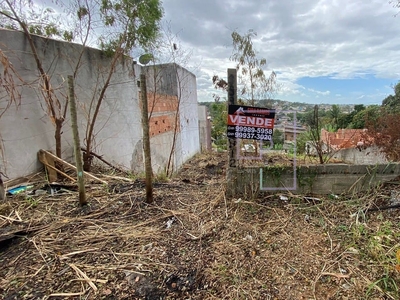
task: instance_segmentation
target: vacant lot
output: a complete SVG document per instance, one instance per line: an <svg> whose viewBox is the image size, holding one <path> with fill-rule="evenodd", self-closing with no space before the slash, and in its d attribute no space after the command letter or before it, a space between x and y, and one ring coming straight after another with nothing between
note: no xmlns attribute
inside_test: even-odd
<svg viewBox="0 0 400 300"><path fill-rule="evenodd" d="M400 219L399 208L384 209L400 198L399 182L393 182L361 194L322 197L315 195L311 198L284 193L278 194L261 194L255 199L226 199L224 191L226 159L225 154L209 153L193 158L171 181L155 183L155 204L144 204L145 191L142 181L110 180L108 187L95 184L88 185L89 207L78 207L77 192L66 184L60 191L53 186L53 194L30 195L22 194L10 197L0 205L0 297L4 299L247 299L400 299ZM37 188L46 186L43 180L32 184Z"/></svg>

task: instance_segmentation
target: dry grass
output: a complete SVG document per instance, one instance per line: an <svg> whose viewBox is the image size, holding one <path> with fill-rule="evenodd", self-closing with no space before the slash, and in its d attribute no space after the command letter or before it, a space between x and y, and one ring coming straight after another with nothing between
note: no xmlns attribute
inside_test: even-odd
<svg viewBox="0 0 400 300"><path fill-rule="evenodd" d="M396 252L400 247L400 231L398 210L364 211L389 203L391 191L399 189L395 183L357 195L341 195L338 200L319 197L320 201L310 203L300 196L285 194L289 201L281 201L279 195L261 195L256 199L226 199L224 191L225 165L223 154L210 153L199 156L184 166L179 174L169 182L155 184L155 205L144 204L145 191L142 182L110 182L109 189L95 184L88 186L91 206L79 208L77 192L52 195L30 196L15 196L0 204L0 263L0 294L3 299L254 299L398 299L400 295L398 285L400 274L395 270Z"/></svg>

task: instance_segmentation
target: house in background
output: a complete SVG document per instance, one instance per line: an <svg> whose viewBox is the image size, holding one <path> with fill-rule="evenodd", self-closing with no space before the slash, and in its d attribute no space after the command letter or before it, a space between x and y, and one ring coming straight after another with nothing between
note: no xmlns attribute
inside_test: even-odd
<svg viewBox="0 0 400 300"><path fill-rule="evenodd" d="M340 129L336 132L330 132L322 128L321 133L321 138L324 144L329 148L333 150L336 150L352 148L363 146L364 147L366 143L366 129Z"/></svg>
<svg viewBox="0 0 400 300"><path fill-rule="evenodd" d="M340 129L336 132L329 132L323 129L321 131L321 138L327 151L332 152L332 157L347 163L356 164L370 164L389 163L383 152L374 144L374 140L368 133L366 129Z"/></svg>
<svg viewBox="0 0 400 300"><path fill-rule="evenodd" d="M294 141L294 139L295 135L299 135L300 134L307 131L307 129L303 127L299 126L289 125L285 125L283 129L284 131L284 140L287 141Z"/></svg>

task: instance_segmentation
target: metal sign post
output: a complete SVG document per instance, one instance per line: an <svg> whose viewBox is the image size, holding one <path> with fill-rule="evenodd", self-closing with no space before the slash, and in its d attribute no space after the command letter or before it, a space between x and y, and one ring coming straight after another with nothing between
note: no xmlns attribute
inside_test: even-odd
<svg viewBox="0 0 400 300"><path fill-rule="evenodd" d="M234 197L236 194L237 167L236 151L237 141L235 137L228 137L228 159L229 165L227 169L227 189L226 191L227 197ZM228 81L228 111L230 105L235 105L237 102L237 69L228 69L227 73Z"/></svg>
<svg viewBox="0 0 400 300"><path fill-rule="evenodd" d="M235 69L228 69L228 110L229 112L229 107L236 104L237 102L237 70ZM237 167L236 150L236 146L237 142L235 137L232 137L234 138L228 136L228 143L229 163L229 167L235 168Z"/></svg>

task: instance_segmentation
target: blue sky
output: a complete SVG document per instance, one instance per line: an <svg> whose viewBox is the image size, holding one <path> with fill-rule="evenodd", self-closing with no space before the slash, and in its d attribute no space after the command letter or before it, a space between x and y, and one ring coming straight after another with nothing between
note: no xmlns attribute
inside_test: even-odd
<svg viewBox="0 0 400 300"><path fill-rule="evenodd" d="M199 102L212 101L214 92L211 78L215 75L226 78L227 68L235 68L235 63L229 59L232 53L232 43L231 34L234 30L244 35L250 28L257 33L257 37L253 38L253 47L257 52L259 58L265 58L268 63L264 70L268 75L272 70L278 74L277 78L280 88L272 97L277 99L316 104L324 103L337 104L381 104L382 100L394 92L392 87L400 81L400 9L393 6L398 0L271 0L267 1L257 0L162 0L165 14L162 23L162 30L171 34L169 41L176 43L180 52L175 61L195 74L197 78L197 93ZM54 6L52 0L37 0L38 3Z"/></svg>
<svg viewBox="0 0 400 300"><path fill-rule="evenodd" d="M251 29L257 32L257 36L253 41L259 57L267 59L268 67L265 72L276 71L281 88L273 97L277 99L317 104L321 103L342 104L380 104L384 98L393 93L392 86L400 80L400 16L395 16L399 11L389 1L375 0L274 0L267 1L252 0L164 0L165 19L179 40L179 46L191 53L190 63L185 66L197 75L198 93L198 101L212 101L213 91L210 78L215 74L225 78L227 68L236 67L229 59L232 49L231 31L235 30L242 34Z"/></svg>
<svg viewBox="0 0 400 300"><path fill-rule="evenodd" d="M296 83L304 88L300 97L307 100L308 103L318 104L321 103L330 103L334 100L334 103L340 103L363 104L367 105L374 104L381 104L383 99L388 95L393 93L393 85L398 82L391 79L376 78L371 75L360 78L358 77L346 79L339 79L332 76L306 77L299 78ZM288 98L287 100L296 101L297 96L293 96L292 98Z"/></svg>

